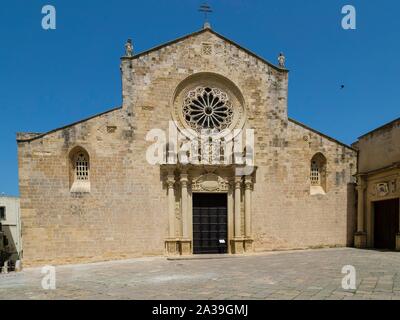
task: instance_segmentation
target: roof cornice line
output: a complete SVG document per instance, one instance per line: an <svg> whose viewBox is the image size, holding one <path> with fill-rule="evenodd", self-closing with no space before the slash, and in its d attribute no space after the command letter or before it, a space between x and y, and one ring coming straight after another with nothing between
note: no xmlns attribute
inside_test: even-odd
<svg viewBox="0 0 400 320"><path fill-rule="evenodd" d="M279 66L275 65L253 52L247 49L235 42L231 40L211 29L207 28L189 34L168 42L144 51L140 53L136 54L131 57L121 57L121 60L134 60L151 53L180 42L185 40L191 37L207 32L209 32L229 43L233 45L242 50L248 54L259 60L278 71L287 73L290 71L285 68L280 68Z"/></svg>
<svg viewBox="0 0 400 320"><path fill-rule="evenodd" d="M370 170L371 171L361 172L356 175L358 176L368 176L381 173L384 172L388 171L386 170L396 169L400 168L400 162L396 162L392 164L387 166L376 169Z"/></svg>
<svg viewBox="0 0 400 320"><path fill-rule="evenodd" d="M291 122L304 128L329 140L336 143L353 151L357 152L359 151L350 146L342 142L316 130L298 121L291 118L287 119Z"/></svg>
<svg viewBox="0 0 400 320"><path fill-rule="evenodd" d="M358 137L358 141L359 140L363 138L364 138L369 135L379 131L392 126L396 123L400 121L400 118L395 119L373 130L368 132L368 133L363 134L362 136Z"/></svg>
<svg viewBox="0 0 400 320"><path fill-rule="evenodd" d="M106 111L92 116L81 120L52 130L45 133L39 134L38 135L31 138L25 139L17 139L17 143L20 143L31 142L35 140L40 139L50 134L63 130L88 121L107 114L121 109L123 108L120 106Z"/></svg>

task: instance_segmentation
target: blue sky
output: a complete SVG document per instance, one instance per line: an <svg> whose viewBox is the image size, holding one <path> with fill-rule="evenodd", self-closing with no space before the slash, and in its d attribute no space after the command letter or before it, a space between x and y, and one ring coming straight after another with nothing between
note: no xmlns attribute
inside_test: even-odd
<svg viewBox="0 0 400 320"><path fill-rule="evenodd" d="M28 0L4 1L0 7L0 112L1 116L0 137L0 193L18 195L18 178L16 132L44 132L121 105L121 86L119 61L126 38L133 38L136 53L200 29L204 19L197 9L202 0L148 0L144 1L124 0L103 1L95 0ZM348 144L354 142L358 136L383 124L399 117L400 51L400 1L396 0L328 0L209 0L214 12L211 18L213 29L275 64L278 52L283 51L287 57L287 66L291 71L289 77L289 116ZM47 4L55 5L57 12L57 30L47 32L41 28L41 8ZM357 8L357 30L342 30L341 25L341 8L348 3Z"/></svg>

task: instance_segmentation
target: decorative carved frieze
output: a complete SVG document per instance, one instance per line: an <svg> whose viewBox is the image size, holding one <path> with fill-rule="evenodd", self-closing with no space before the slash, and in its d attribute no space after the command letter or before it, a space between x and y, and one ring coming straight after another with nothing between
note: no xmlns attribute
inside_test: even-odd
<svg viewBox="0 0 400 320"><path fill-rule="evenodd" d="M400 182L395 179L390 179L392 180L376 182L369 185L368 189L368 193L371 197L375 198L379 198L386 197L394 195L399 192L399 188Z"/></svg>
<svg viewBox="0 0 400 320"><path fill-rule="evenodd" d="M389 188L389 184L385 182L386 183L378 183L376 186L377 194L379 197L383 197L387 196L390 192Z"/></svg>
<svg viewBox="0 0 400 320"><path fill-rule="evenodd" d="M203 43L202 46L202 55L207 56L208 56L212 55L213 51L213 47L211 43Z"/></svg>
<svg viewBox="0 0 400 320"><path fill-rule="evenodd" d="M215 174L207 174L199 177L192 182L192 191L195 192L228 192L229 190L229 181L225 180L225 179Z"/></svg>

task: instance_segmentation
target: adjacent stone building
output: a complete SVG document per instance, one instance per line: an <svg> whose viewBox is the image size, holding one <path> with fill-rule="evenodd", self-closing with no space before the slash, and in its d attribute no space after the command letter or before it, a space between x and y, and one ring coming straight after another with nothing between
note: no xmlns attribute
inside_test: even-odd
<svg viewBox="0 0 400 320"><path fill-rule="evenodd" d="M18 133L19 176L25 265L80 262L154 255L185 255L207 253L240 253L258 251L352 245L355 228L355 210L353 176L356 172L358 154L355 150L288 117L288 71L284 66L284 57L280 55L278 67L206 27L202 30L139 54L133 54L131 42L127 43L125 56L121 60L123 106L62 128L45 133Z"/></svg>
<svg viewBox="0 0 400 320"><path fill-rule="evenodd" d="M20 254L22 250L21 230L20 211L20 201L18 197L14 197L10 196L0 195L0 252L1 257L0 258L1 262L8 261L13 264L20 259ZM0 263L0 267L2 267L2 263Z"/></svg>
<svg viewBox="0 0 400 320"><path fill-rule="evenodd" d="M360 137L353 147L359 150L357 179L358 183L357 189L358 199L357 232L355 238L355 245L359 248L396 249L400 251L400 234L399 230L400 202L400 119L397 119Z"/></svg>

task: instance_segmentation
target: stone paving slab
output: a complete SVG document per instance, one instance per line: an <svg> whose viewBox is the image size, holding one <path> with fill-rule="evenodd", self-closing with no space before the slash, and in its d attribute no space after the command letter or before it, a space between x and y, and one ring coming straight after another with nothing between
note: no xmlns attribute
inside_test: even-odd
<svg viewBox="0 0 400 320"><path fill-rule="evenodd" d="M79 299L98 300L102 299L143 300L190 300L194 299L215 300L321 300L362 300L379 299L396 300L400 299L400 253L392 252L384 252L345 248L317 250L268 253L239 257L226 257L222 259L178 260L170 261L163 257L56 267L56 290L44 290L41 285L44 275L41 268L26 269L21 273L0 274L0 300L7 299L55 299L64 300ZM357 273L357 290L342 290L342 268L347 265L355 266Z"/></svg>

